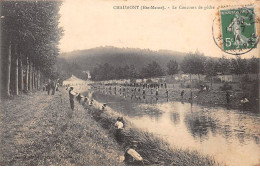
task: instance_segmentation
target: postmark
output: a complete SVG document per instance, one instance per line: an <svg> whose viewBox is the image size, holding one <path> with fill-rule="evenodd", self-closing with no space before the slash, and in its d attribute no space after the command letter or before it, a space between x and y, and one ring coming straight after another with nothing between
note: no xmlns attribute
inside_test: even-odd
<svg viewBox="0 0 260 169"><path fill-rule="evenodd" d="M247 53L253 49L256 48L259 41L259 37L257 34L257 27L258 19L255 10L253 6L243 6L245 7L219 8L218 17L214 19L212 28L213 38L215 43L223 52L234 55L241 55Z"/></svg>

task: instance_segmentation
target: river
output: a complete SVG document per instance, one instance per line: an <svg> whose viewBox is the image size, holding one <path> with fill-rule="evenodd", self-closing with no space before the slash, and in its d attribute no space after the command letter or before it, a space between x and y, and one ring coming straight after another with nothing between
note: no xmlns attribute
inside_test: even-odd
<svg viewBox="0 0 260 169"><path fill-rule="evenodd" d="M151 96L132 98L129 96L122 96L99 92L95 91L93 95L94 99L100 102L104 102L115 111L121 113L125 116L137 127L163 137L174 147L192 150L196 150L205 155L213 156L216 161L223 165L259 165L260 149L260 118L259 114L254 114L250 112L244 112L236 110L229 110L219 107L206 107L195 104L185 103L161 99L157 100Z"/></svg>

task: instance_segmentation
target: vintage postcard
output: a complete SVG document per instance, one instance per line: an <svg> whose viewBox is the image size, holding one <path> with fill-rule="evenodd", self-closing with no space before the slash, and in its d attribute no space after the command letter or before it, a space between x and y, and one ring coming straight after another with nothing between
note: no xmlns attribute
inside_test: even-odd
<svg viewBox="0 0 260 169"><path fill-rule="evenodd" d="M0 166L7 166L260 166L259 70L260 52L259 48L260 22L260 0L230 0L226 1L214 0L0 0L1 78L0 145Z"/></svg>

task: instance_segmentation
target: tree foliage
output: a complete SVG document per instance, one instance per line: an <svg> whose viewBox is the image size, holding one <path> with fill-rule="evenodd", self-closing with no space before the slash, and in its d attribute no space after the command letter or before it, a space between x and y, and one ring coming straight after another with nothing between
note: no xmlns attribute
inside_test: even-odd
<svg viewBox="0 0 260 169"><path fill-rule="evenodd" d="M184 73L191 74L204 74L204 68L205 60L206 58L201 54L197 52L195 53L191 53L187 55L184 59L181 64L181 69Z"/></svg>
<svg viewBox="0 0 260 169"><path fill-rule="evenodd" d="M176 61L172 60L170 60L167 65L168 70L167 71L168 74L171 75L179 73L178 72L178 63Z"/></svg>
<svg viewBox="0 0 260 169"><path fill-rule="evenodd" d="M164 71L163 70L159 64L157 62L153 61L154 62L150 63L142 68L141 72L140 74L142 78L146 78L157 77L162 76L164 75Z"/></svg>
<svg viewBox="0 0 260 169"><path fill-rule="evenodd" d="M60 1L2 1L1 4L2 42L4 44L9 44L18 45L18 54L23 57L21 58L25 63L27 56L31 63L33 63L34 67L48 77L51 77L54 67L53 67L56 61L56 57L59 53L58 44L60 39L62 35L62 30L59 26L59 14L58 14L61 3ZM7 46L6 46L1 50L7 50Z"/></svg>

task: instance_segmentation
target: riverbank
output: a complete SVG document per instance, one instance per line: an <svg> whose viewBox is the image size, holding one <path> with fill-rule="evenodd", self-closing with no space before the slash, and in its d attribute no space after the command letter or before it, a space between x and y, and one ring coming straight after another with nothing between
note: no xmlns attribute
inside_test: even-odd
<svg viewBox="0 0 260 169"><path fill-rule="evenodd" d="M106 107L104 111L100 110L102 104L94 100L94 104L91 106L83 103L83 105L87 111L94 119L100 123L103 128L107 130L114 136L114 124L119 116L123 117L126 125L122 133L122 139L118 140L118 144L119 143L123 149L130 146L132 141L137 141L138 143L137 152L145 159L144 164L147 165L155 165L178 166L206 166L219 165L212 157L203 155L196 151L192 151L187 149L181 149L177 147L172 148L162 137L154 135L154 134L141 130L137 128L129 121L127 117L114 111L110 107Z"/></svg>
<svg viewBox="0 0 260 169"><path fill-rule="evenodd" d="M178 83L173 85L168 85L168 88L166 89L164 87L158 89L158 95L156 95L156 89L152 88L148 89L142 87L138 88L134 91L134 87L126 87L122 86L120 91L120 86L111 86L111 90L109 86L102 86L98 90L99 86L95 86L95 90L99 91L105 94L112 95L116 95L121 96L125 98L129 97L134 96L133 98L143 98L143 96L148 97L152 97L155 101L155 99L159 102L174 101L187 102L191 102L192 97L192 102L203 106L214 107L223 107L229 109L233 109L245 111L251 111L254 113L259 113L259 105L256 103L257 101L250 100L251 98L247 97L249 100L249 102L245 107L241 103L241 99L245 96L250 96L250 92L246 91L238 90L238 86L234 84L234 89L229 91L230 96L229 103L227 103L226 91L222 91L218 88L222 86L214 84L213 89L208 91L200 91L197 89L182 88ZM181 96L181 91L184 91L183 98ZM166 90L168 93L168 98L166 92ZM253 99L258 99L259 95L258 97ZM191 94L192 91L192 96Z"/></svg>
<svg viewBox="0 0 260 169"><path fill-rule="evenodd" d="M47 92L38 91L27 95L20 95L9 100L2 100L1 105L0 124L1 128L0 137L1 135L0 165L25 166L29 165L40 166L40 165L45 166L53 165L57 166L72 165L79 165L83 166L87 165L116 166L125 164L119 159L124 153L121 148L110 135L107 131L102 128L101 125L88 115L83 107L76 103L74 113L70 109L67 91L62 89L54 95L47 95Z"/></svg>

